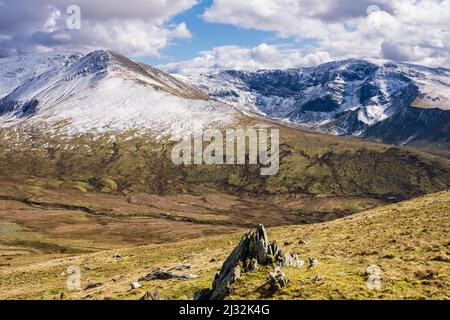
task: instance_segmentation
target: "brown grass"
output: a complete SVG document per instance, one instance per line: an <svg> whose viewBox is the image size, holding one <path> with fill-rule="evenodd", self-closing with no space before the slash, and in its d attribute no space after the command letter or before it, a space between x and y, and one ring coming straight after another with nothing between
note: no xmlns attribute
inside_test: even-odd
<svg viewBox="0 0 450 320"><path fill-rule="evenodd" d="M287 252L297 253L303 258L313 257L319 259L319 266L311 269L285 269L290 285L274 295L267 294L267 270L261 269L257 272L246 275L233 285L231 299L436 299L450 299L450 268L448 262L436 261L437 256L449 257L450 253L448 234L450 227L450 190L393 205L377 208L329 222L311 225L269 228L269 237L282 245ZM158 291L163 298L170 299L192 298L195 291L209 286L221 263L240 239L242 232L232 235L205 237L173 243L131 247L80 255L61 255L56 259L51 255L27 256L1 257L0 264L11 263L8 267L0 267L0 298L21 299L58 298L63 290L69 299L137 299L147 290ZM157 267L172 267L182 263L192 263L192 269L188 272L200 275L200 279L189 281L152 281L133 291L129 291L129 284ZM81 266L83 289L88 283L101 282L103 286L79 292L66 290L67 267L75 264ZM366 285L366 270L371 265L378 265L382 271L382 290L369 290ZM315 275L321 275L323 280L319 282L311 281ZM300 239L310 240L308 244L299 244ZM119 261L113 258L117 254L123 258ZM14 226L9 225L9 229L16 233Z"/></svg>

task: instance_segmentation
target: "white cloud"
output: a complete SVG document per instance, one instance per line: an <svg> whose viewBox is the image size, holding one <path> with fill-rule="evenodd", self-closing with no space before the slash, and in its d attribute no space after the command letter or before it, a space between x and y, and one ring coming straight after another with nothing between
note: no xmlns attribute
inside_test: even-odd
<svg viewBox="0 0 450 320"><path fill-rule="evenodd" d="M214 48L209 51L202 52L199 57L191 60L167 64L159 67L171 73L187 74L217 71L228 69L248 70L269 69L280 69L293 68L303 66L309 66L327 62L331 60L329 56L326 52L317 52L303 55L300 50L287 46L279 46L263 43L258 46L253 48L245 48L237 46L223 46Z"/></svg>
<svg viewBox="0 0 450 320"><path fill-rule="evenodd" d="M262 44L254 48L231 46L216 47L188 62L196 65L190 69L240 68L245 69L272 68L284 68L315 64L332 59L342 59L352 57L377 57L434 66L450 66L450 0L272 0L214 0L210 8L206 9L203 18L206 22L231 24L241 27L275 32L279 37L298 39L310 39L318 45L299 51L291 47ZM66 9L74 0L0 0L0 57L31 52L38 52L60 49L90 50L100 48L108 48L130 56L159 56L160 52L176 39L189 39L191 34L186 24L170 25L172 17L194 6L200 0L135 0L131 1L89 0L78 0L74 3L81 7L82 30L66 30ZM187 62L168 65L177 68L187 69Z"/></svg>
<svg viewBox="0 0 450 320"><path fill-rule="evenodd" d="M408 62L446 66L450 66L450 0L398 0L394 1L380 0L325 0L321 1L311 0L214 0L213 4L204 14L204 19L209 22L233 24L242 27L276 32L280 37L288 37L314 39L319 43L316 50L328 52L333 59L339 59L351 57L377 57L403 60Z"/></svg>
<svg viewBox="0 0 450 320"><path fill-rule="evenodd" d="M100 48L106 48L118 51L126 55L135 56L143 55L158 56L161 49L167 47L173 39L183 39L190 38L191 34L186 24L166 25L173 16L190 8L196 4L198 0L135 0L131 1L87 0L79 0L75 2L81 9L81 30L67 30L66 25L66 8L75 3L71 0L60 0L56 2L49 0L2 0L3 5L0 11L0 36L0 57L4 56L55 49L65 49L90 50Z"/></svg>

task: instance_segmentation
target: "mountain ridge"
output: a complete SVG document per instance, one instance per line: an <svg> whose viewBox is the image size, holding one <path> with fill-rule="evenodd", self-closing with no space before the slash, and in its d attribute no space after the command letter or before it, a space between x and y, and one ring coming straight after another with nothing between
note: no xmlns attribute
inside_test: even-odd
<svg viewBox="0 0 450 320"><path fill-rule="evenodd" d="M141 118L159 119L150 129L160 129L160 133L179 133L186 130L186 126L176 126L192 116L198 117L207 124L230 124L243 114L249 117L278 121L282 125L294 124L325 134L355 136L384 143L417 146L430 149L450 150L449 127L446 120L450 111L450 70L445 68L433 68L409 64L398 64L388 61L353 59L330 62L314 67L273 70L246 71L230 70L197 76L172 76L158 69L127 58L110 50L97 50L84 55L74 52L27 55L14 58L0 59L0 83L5 83L0 93L0 126L5 127L34 120L36 113L47 122L75 124L72 131L79 132L100 128L104 131L148 127ZM135 114L116 126L112 125L125 109L127 115ZM120 104L125 107L108 112L107 103ZM141 106L146 104L157 106L156 114ZM168 113L169 120L164 119L165 105L174 105ZM86 102L99 107L97 112L84 107ZM11 80L12 70L18 71L18 79Z"/></svg>
<svg viewBox="0 0 450 320"><path fill-rule="evenodd" d="M54 69L62 67L83 56L82 53L74 51L73 52L67 51L69 52L56 52L48 53L28 54L5 58L0 58L0 98L10 93L24 82L29 79Z"/></svg>
<svg viewBox="0 0 450 320"><path fill-rule="evenodd" d="M232 104L241 109L259 113L278 120L285 120L302 125L319 132L337 135L350 135L375 140L386 143L414 145L419 136L425 141L439 148L449 150L450 144L446 136L449 132L447 126L441 125L442 135L431 134L439 123L436 119L435 113L447 115L450 111L450 70L443 68L432 68L408 64L400 64L384 61L375 63L369 60L349 59L331 62L314 67L280 70L268 70L250 71L230 70L209 74L182 76L186 80L200 88L213 98ZM421 132L406 133L401 126L389 128L389 124L403 121L412 123L407 131L421 130ZM413 125L420 120L421 126ZM385 135L387 128L391 134ZM393 117L395 121L387 121ZM429 115L429 120L424 119Z"/></svg>
<svg viewBox="0 0 450 320"><path fill-rule="evenodd" d="M359 139L339 137L307 131L281 123L228 103L206 98L193 87L183 83L158 70L106 51L96 51L78 59L67 65L52 70L30 79L0 100L0 139L2 143L0 149L1 175L43 176L89 184L103 177L111 177L124 192L129 188L159 193L188 191L194 186L208 186L225 192L258 196L282 194L335 194L381 198L407 199L417 195L441 190L448 187L449 161L420 151L368 142ZM170 158L170 148L173 142L165 138L178 138L194 129L199 124L221 129L229 128L269 126L280 130L280 171L276 177L261 178L259 165L229 166L174 166ZM364 75L364 68L349 72L350 76ZM280 86L276 90L297 89L295 82L292 88ZM436 130L435 135L446 137L444 133ZM435 115L436 121L442 121L442 117Z"/></svg>
<svg viewBox="0 0 450 320"><path fill-rule="evenodd" d="M237 109L220 102L214 101L193 86L182 82L159 70L138 62L133 61L112 51L98 50L51 69L36 76L29 78L11 92L0 99L0 124L3 128L22 124L59 125L65 128L68 133L95 131L120 131L132 129L141 130L151 130L161 135L176 135L186 131L197 123L208 125L216 124L220 126L237 121L242 115Z"/></svg>

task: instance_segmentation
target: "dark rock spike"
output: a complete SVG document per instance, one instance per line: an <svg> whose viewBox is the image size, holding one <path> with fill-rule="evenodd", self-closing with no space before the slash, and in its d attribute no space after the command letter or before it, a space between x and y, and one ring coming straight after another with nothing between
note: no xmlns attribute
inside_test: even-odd
<svg viewBox="0 0 450 320"><path fill-rule="evenodd" d="M284 255L277 244L274 242L270 244L267 234L263 225L259 225L254 232L249 232L243 236L240 242L225 261L219 273L217 273L213 282L211 289L202 290L196 293L194 300L213 300L225 298L229 293L229 286L233 283L240 277L242 272L249 272L257 270L258 264L267 265L276 261L281 261L283 265L290 266L300 266L301 264L297 256Z"/></svg>

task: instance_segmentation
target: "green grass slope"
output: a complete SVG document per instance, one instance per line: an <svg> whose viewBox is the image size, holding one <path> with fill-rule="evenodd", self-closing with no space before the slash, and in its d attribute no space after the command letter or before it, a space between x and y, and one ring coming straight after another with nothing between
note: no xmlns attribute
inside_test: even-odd
<svg viewBox="0 0 450 320"><path fill-rule="evenodd" d="M143 191L152 193L165 194L194 191L198 185L237 194L247 194L255 196L285 194L307 194L311 195L330 194L367 196L395 200L400 200L445 189L450 186L450 161L430 154L410 149L365 142L356 139L335 137L282 128L280 133L281 159L279 175L271 177L262 177L258 165L234 166L225 165L175 166L170 160L171 145L168 141L156 142L150 135L127 132L115 135L94 136L89 134L73 137L68 137L38 130L21 131L7 130L0 131L0 175L5 177L18 176L27 176L64 181L78 181L76 188L108 192L119 191Z"/></svg>

